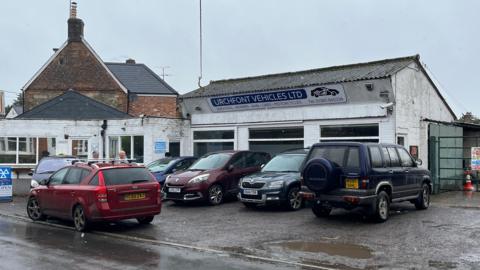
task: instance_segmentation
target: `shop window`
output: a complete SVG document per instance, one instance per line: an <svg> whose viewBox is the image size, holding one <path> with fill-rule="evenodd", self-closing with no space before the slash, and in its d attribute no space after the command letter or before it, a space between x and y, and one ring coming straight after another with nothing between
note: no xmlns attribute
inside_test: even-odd
<svg viewBox="0 0 480 270"><path fill-rule="evenodd" d="M286 128L258 129L249 129L249 150L254 151L266 152L272 155L288 150L293 149L304 148L304 131L303 127L290 127Z"/></svg>
<svg viewBox="0 0 480 270"><path fill-rule="evenodd" d="M198 157L202 156L210 152L226 150L234 150L234 140L235 134L234 130L215 130L213 131L194 131L193 136L194 140L193 141L194 155Z"/></svg>
<svg viewBox="0 0 480 270"><path fill-rule="evenodd" d="M32 138L20 137L19 139L18 137L19 144L18 159L19 163L24 164L35 164L37 161L37 140L36 138Z"/></svg>
<svg viewBox="0 0 480 270"><path fill-rule="evenodd" d="M346 125L338 126L321 126L321 142L336 141L345 141L368 142L379 142L379 128L378 124L373 124L371 125L352 125L344 126Z"/></svg>
<svg viewBox="0 0 480 270"><path fill-rule="evenodd" d="M55 138L48 138L26 137L0 137L0 164L36 164L38 160L45 156L56 154Z"/></svg>
<svg viewBox="0 0 480 270"><path fill-rule="evenodd" d="M144 163L144 136L109 136L108 140L109 142L109 147L108 158L119 158L119 151L122 150L126 152L127 159L131 159L138 163Z"/></svg>
<svg viewBox="0 0 480 270"><path fill-rule="evenodd" d="M88 158L88 140L86 139L73 139L72 142L72 147L71 151L72 155L77 157L80 158L84 158L84 159Z"/></svg>

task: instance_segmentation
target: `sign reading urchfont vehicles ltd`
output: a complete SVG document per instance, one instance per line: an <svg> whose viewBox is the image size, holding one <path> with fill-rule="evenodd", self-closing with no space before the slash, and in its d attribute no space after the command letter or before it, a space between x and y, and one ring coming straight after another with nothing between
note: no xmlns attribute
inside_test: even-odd
<svg viewBox="0 0 480 270"><path fill-rule="evenodd" d="M325 104L344 103L347 101L343 86L339 84L329 85L281 90L250 94L233 95L229 96L214 97L209 99L209 104L213 112L218 112L257 109L279 107L317 105Z"/></svg>

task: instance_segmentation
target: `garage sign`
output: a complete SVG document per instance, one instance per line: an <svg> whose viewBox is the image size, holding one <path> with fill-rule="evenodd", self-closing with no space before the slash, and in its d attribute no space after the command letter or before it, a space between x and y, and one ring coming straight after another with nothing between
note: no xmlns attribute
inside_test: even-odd
<svg viewBox="0 0 480 270"><path fill-rule="evenodd" d="M235 111L278 107L299 106L344 103L347 101L343 87L340 83L333 85L329 85L310 87L290 89L278 91L264 92L252 94L248 94L214 97L209 99L209 104L213 112Z"/></svg>
<svg viewBox="0 0 480 270"><path fill-rule="evenodd" d="M0 202L8 202L12 201L13 190L12 185L11 171L11 167L0 167Z"/></svg>
<svg viewBox="0 0 480 270"><path fill-rule="evenodd" d="M471 169L474 170L480 170L480 147L472 147L471 150Z"/></svg>

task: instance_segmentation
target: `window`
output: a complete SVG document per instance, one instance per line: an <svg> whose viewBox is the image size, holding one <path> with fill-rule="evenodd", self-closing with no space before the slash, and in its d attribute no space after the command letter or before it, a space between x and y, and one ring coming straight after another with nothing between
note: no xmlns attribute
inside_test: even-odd
<svg viewBox="0 0 480 270"><path fill-rule="evenodd" d="M384 167L391 167L391 162L389 153L386 147L382 147L383 156L385 163Z"/></svg>
<svg viewBox="0 0 480 270"><path fill-rule="evenodd" d="M398 136L397 139L397 144L400 145L405 146L405 137L403 136Z"/></svg>
<svg viewBox="0 0 480 270"><path fill-rule="evenodd" d="M210 152L220 151L225 150L234 150L234 130L215 130L213 131L194 131L193 134L194 142L193 140L194 156L202 156Z"/></svg>
<svg viewBox="0 0 480 270"><path fill-rule="evenodd" d="M56 154L55 138L22 137L0 137L0 164L35 164L43 157Z"/></svg>
<svg viewBox="0 0 480 270"><path fill-rule="evenodd" d="M358 147L338 146L324 146L318 147L313 148L311 154L309 158L311 159L316 158L324 158L329 160L333 162L335 166L339 167L338 166L359 168L360 166L359 152Z"/></svg>
<svg viewBox="0 0 480 270"><path fill-rule="evenodd" d="M253 151L257 151L266 152L272 155L288 150L293 149L300 148L304 148L304 131L303 127L284 127L286 128L254 129L249 129L249 150Z"/></svg>
<svg viewBox="0 0 480 270"><path fill-rule="evenodd" d="M247 153L243 152L243 153L236 154L231 160L230 165L233 165L234 168L245 168L246 166L246 157Z"/></svg>
<svg viewBox="0 0 480 270"><path fill-rule="evenodd" d="M177 163L174 168L175 171L180 171L185 170L191 166L193 164L194 160L192 159L187 159L189 160L184 160Z"/></svg>
<svg viewBox="0 0 480 270"><path fill-rule="evenodd" d="M91 180L90 179L89 185L96 186L98 186L99 182L98 184L99 178L97 173Z"/></svg>
<svg viewBox="0 0 480 270"><path fill-rule="evenodd" d="M119 151L122 150L126 152L127 159L132 159L136 161L134 162L140 163L144 162L144 136L109 136L109 146L108 151L109 149L108 156L110 158L119 158Z"/></svg>
<svg viewBox="0 0 480 270"><path fill-rule="evenodd" d="M268 154L264 153L252 152L254 153L248 153L246 161L246 167L258 167L267 163L269 159Z"/></svg>
<svg viewBox="0 0 480 270"><path fill-rule="evenodd" d="M378 124L371 124L367 125L329 126L321 126L321 142L336 141L346 141L369 142L379 142L379 129Z"/></svg>
<svg viewBox="0 0 480 270"><path fill-rule="evenodd" d="M88 158L88 140L86 139L74 139L73 138L71 147L72 147L71 151L72 155L77 157L80 158Z"/></svg>
<svg viewBox="0 0 480 270"><path fill-rule="evenodd" d="M411 157L407 151L403 148L397 148L397 149L399 153L402 167L413 167L414 165L414 163Z"/></svg>
<svg viewBox="0 0 480 270"><path fill-rule="evenodd" d="M64 178L67 173L69 169L70 168L64 168L62 169L61 169L51 176L49 183L49 185L58 185L62 183Z"/></svg>
<svg viewBox="0 0 480 270"><path fill-rule="evenodd" d="M392 147L387 147L387 151L388 151L390 157L391 167L400 167L400 161L396 149Z"/></svg>
<svg viewBox="0 0 480 270"><path fill-rule="evenodd" d="M113 185L132 184L145 182L149 182L153 181L151 175L147 169L143 168L120 168L116 169L110 169L102 171L104 176L105 185L109 186Z"/></svg>
<svg viewBox="0 0 480 270"><path fill-rule="evenodd" d="M169 142L169 152L171 157L179 157L180 155L180 142Z"/></svg>
<svg viewBox="0 0 480 270"><path fill-rule="evenodd" d="M89 173L89 171L84 169L78 168L70 168L69 172L68 173L64 179L62 184L79 184L83 178L84 177Z"/></svg>
<svg viewBox="0 0 480 270"><path fill-rule="evenodd" d="M376 146L371 146L369 147L371 166L374 168L378 168L383 167L382 157L381 155L380 148Z"/></svg>

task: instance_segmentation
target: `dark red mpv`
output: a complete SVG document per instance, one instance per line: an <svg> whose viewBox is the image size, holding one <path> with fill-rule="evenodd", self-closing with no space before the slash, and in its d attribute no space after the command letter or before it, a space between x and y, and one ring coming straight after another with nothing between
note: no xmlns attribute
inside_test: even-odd
<svg viewBox="0 0 480 270"><path fill-rule="evenodd" d="M147 224L153 221L155 215L160 214L161 210L161 197L160 186L153 176L145 167L131 164L96 163L92 164L76 163L75 165L63 168L54 173L48 180L41 181L40 186L31 190L27 206L28 216L33 220L41 220L49 216L65 219L73 220L75 227L78 231L85 231L91 222L112 221L135 218L142 224Z"/></svg>

